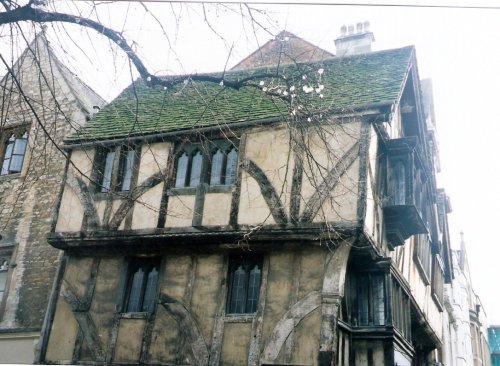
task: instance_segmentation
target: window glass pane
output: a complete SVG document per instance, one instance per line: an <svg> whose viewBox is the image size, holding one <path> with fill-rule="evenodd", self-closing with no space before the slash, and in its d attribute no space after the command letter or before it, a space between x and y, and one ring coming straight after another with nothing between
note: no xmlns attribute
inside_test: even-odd
<svg viewBox="0 0 500 366"><path fill-rule="evenodd" d="M372 277L372 286L373 308L373 321L374 325L385 325L385 308L384 297L385 299L384 292L384 277L378 275Z"/></svg>
<svg viewBox="0 0 500 366"><path fill-rule="evenodd" d="M108 191L110 189L111 185L112 172L114 157L115 155L114 151L108 151L106 154L104 167L102 179L102 186L101 191L104 192Z"/></svg>
<svg viewBox="0 0 500 366"><path fill-rule="evenodd" d="M218 185L222 184L222 172L223 160L224 156L221 150L218 149L212 157L211 169L210 184L211 185Z"/></svg>
<svg viewBox="0 0 500 366"><path fill-rule="evenodd" d="M126 312L135 312L139 311L139 306L141 298L142 285L144 276L144 272L142 268L138 268L136 272L133 275L130 286L128 297L127 307Z"/></svg>
<svg viewBox="0 0 500 366"><path fill-rule="evenodd" d="M235 183L236 179L237 157L237 150L233 147L228 154L227 157L226 169L225 176L225 184L227 185L231 185Z"/></svg>
<svg viewBox="0 0 500 366"><path fill-rule="evenodd" d="M368 316L369 300L368 302L369 290L368 286L369 284L367 276L360 276L357 283L358 287L358 325L368 325Z"/></svg>
<svg viewBox="0 0 500 366"><path fill-rule="evenodd" d="M10 162L12 155L13 148L14 144L14 142L11 137L6 143L5 150L3 158L2 170L1 173L2 175L9 174L9 170Z"/></svg>
<svg viewBox="0 0 500 366"><path fill-rule="evenodd" d="M11 157L9 172L12 173L16 173L21 172L23 161L24 156L22 155L12 155L12 159Z"/></svg>
<svg viewBox="0 0 500 366"><path fill-rule="evenodd" d="M394 193L395 197L395 205L404 205L406 202L406 177L405 168L402 162L398 161L394 167L395 191Z"/></svg>
<svg viewBox="0 0 500 366"><path fill-rule="evenodd" d="M1 299L1 294L5 289L6 282L7 276L7 272L5 271L0 271L0 301Z"/></svg>
<svg viewBox="0 0 500 366"><path fill-rule="evenodd" d="M230 304L229 313L244 313L245 307L245 293L246 271L241 264L233 273L233 278L231 292L231 299Z"/></svg>
<svg viewBox="0 0 500 366"><path fill-rule="evenodd" d="M201 176L203 158L201 152L197 151L192 158L192 163L190 175L190 179L189 186L192 187L199 185Z"/></svg>
<svg viewBox="0 0 500 366"><path fill-rule="evenodd" d="M121 182L120 187L122 191L129 191L131 187L133 167L135 160L135 150L131 149L126 149L121 156L120 172Z"/></svg>
<svg viewBox="0 0 500 366"><path fill-rule="evenodd" d="M151 271L149 272L147 280L143 303L142 307L142 311L148 312L153 310L154 301L156 296L156 290L158 278L158 271L156 267L153 267Z"/></svg>
<svg viewBox="0 0 500 366"><path fill-rule="evenodd" d="M246 312L251 313L255 312L257 309L257 304L259 296L260 285L261 271L258 265L256 265L250 270L248 289L247 301L246 308Z"/></svg>
<svg viewBox="0 0 500 366"><path fill-rule="evenodd" d="M13 153L13 154L18 155L24 155L25 150L27 142L27 139L25 138L17 138L14 144Z"/></svg>
<svg viewBox="0 0 500 366"><path fill-rule="evenodd" d="M188 157L187 153L184 152L178 159L177 163L176 176L175 187L185 187L186 183L186 177L189 157Z"/></svg>

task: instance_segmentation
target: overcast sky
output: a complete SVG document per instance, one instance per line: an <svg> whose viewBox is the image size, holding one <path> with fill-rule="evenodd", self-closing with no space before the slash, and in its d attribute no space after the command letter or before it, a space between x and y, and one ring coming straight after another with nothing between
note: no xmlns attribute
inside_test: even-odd
<svg viewBox="0 0 500 366"><path fill-rule="evenodd" d="M340 35L340 26L368 20L375 36L374 51L415 44L421 78L432 78L433 83L442 171L438 177L439 185L445 188L451 199L453 210L450 219L453 247L460 248L460 231L464 231L474 289L482 300L490 324L500 324L500 290L497 279L500 275L500 239L498 234L500 202L500 112L499 105L500 71L500 10L488 9L335 6L329 5L262 5L253 5L267 12L274 32L285 29L331 52L335 52L334 39ZM204 14L200 6L192 5L182 7L164 3L147 5L163 25L165 34L139 4L112 4L110 13L102 6L98 8L102 19L116 29L123 29L127 38L135 40L138 51L152 69L160 74L223 70L225 65L232 66L272 37L260 30L255 34L238 12L218 7L208 6ZM98 92L109 101L130 82L130 67L122 55L116 51L109 51L109 44L91 32L87 33L75 26L68 26L63 30L77 40L74 44L63 36L62 27L56 32L50 30L54 43L62 45L59 49L65 62ZM500 6L500 1L491 0L484 3L490 6ZM462 2L467 5L480 3ZM209 18L209 25L203 20Z"/></svg>

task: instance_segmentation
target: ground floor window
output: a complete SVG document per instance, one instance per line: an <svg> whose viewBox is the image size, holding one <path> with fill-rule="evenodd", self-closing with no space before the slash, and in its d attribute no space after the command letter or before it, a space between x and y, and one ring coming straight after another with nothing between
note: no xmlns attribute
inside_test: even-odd
<svg viewBox="0 0 500 366"><path fill-rule="evenodd" d="M129 263L128 276L123 309L127 312L151 312L154 308L155 299L156 299L158 279L160 259L155 257L153 258L132 258Z"/></svg>
<svg viewBox="0 0 500 366"><path fill-rule="evenodd" d="M228 292L228 297L226 313L231 314L245 314L257 312L257 306L259 298L262 269L262 257L234 257L230 258L228 280L229 285Z"/></svg>

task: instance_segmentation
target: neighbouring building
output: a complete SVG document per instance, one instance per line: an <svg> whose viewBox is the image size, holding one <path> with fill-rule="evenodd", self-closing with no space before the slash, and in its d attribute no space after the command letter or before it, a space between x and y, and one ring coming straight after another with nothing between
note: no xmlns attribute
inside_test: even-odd
<svg viewBox="0 0 500 366"><path fill-rule="evenodd" d="M456 365L470 365L479 366L491 364L488 347L488 342L486 328L486 315L479 298L475 293L472 286L471 276L468 263L463 233L461 233L461 241L459 250L452 250L452 261L454 277L452 283L445 285L445 306L447 310L446 314L448 318L448 322L443 325L447 326L445 345L444 348L446 356L446 360L445 365L455 366Z"/></svg>
<svg viewBox="0 0 500 366"><path fill-rule="evenodd" d="M144 81L137 80L77 133L65 139L70 157L52 231L48 238L51 245L63 251L42 334L37 361L41 363L243 365L427 365L443 363L444 285L453 279L447 220L447 199L443 191L436 188L437 146L434 136L433 109L428 87L422 91L414 46L370 53L369 45L374 35L362 25L337 41L362 52L336 58L291 34L284 32L228 72L206 76L220 78L221 82L194 81L186 75L185 82L173 87L148 87Z"/></svg>
<svg viewBox="0 0 500 366"><path fill-rule="evenodd" d="M57 200L66 163L66 157L59 149L62 145L63 137L81 127L93 110L93 106L103 106L104 101L64 66L55 56L43 34L39 34L7 72L0 82L0 230L0 363L32 363L51 290L60 252L47 244L46 235L51 230L52 210Z"/></svg>
<svg viewBox="0 0 500 366"><path fill-rule="evenodd" d="M497 325L493 325L488 328L488 341L491 359L491 366L500 366L500 326Z"/></svg>

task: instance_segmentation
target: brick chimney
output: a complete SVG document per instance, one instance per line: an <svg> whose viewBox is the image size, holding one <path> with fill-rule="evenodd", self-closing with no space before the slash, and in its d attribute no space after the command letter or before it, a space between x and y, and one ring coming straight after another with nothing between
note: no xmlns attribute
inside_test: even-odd
<svg viewBox="0 0 500 366"><path fill-rule="evenodd" d="M352 25L347 26L343 25L341 28L341 36L335 39L336 51L336 55L340 57L371 52L371 45L375 40L373 33L369 30L370 26L370 22L366 21L364 23L358 22L356 26Z"/></svg>

